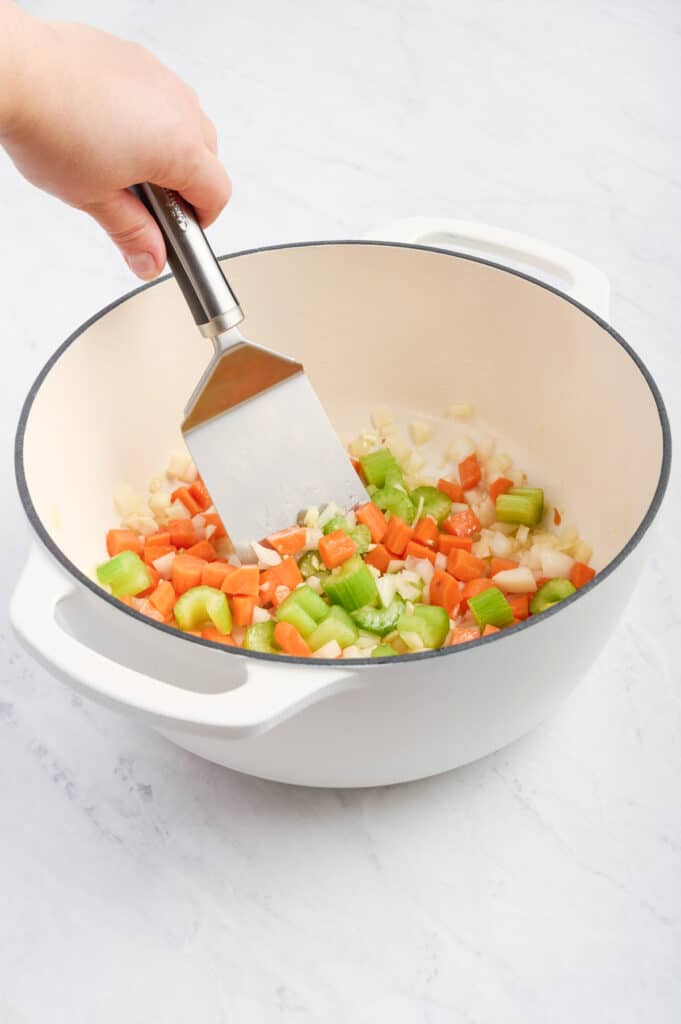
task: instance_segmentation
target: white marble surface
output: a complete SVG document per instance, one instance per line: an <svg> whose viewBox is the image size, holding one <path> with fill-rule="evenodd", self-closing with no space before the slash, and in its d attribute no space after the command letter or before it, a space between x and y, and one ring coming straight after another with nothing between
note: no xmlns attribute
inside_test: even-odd
<svg viewBox="0 0 681 1024"><path fill-rule="evenodd" d="M186 755L141 727L75 697L32 663L9 634L5 604L29 543L12 476L11 443L22 396L47 356L75 325L133 284L117 256L87 219L34 192L0 159L3 371L0 402L3 572L0 644L0 1023L5 1024L246 1024L277 1021L568 1024L574 1021L671 1024L681 1019L681 750L679 485L673 479L656 548L618 632L587 679L555 718L522 742L476 765L424 783L366 792L327 792L288 788L238 776ZM680 8L675 0L545 2L292 2L206 3L61 0L28 6L101 25L143 41L193 81L218 124L223 152L235 182L234 202L211 236L220 251L269 242L359 235L370 225L417 212L476 218L547 238L603 266L613 281L613 322L637 348L661 383L678 436L681 387L678 325L681 227Z"/></svg>

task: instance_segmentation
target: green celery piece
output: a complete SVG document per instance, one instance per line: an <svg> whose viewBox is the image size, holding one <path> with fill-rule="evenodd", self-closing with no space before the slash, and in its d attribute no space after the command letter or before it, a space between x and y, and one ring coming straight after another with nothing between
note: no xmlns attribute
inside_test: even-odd
<svg viewBox="0 0 681 1024"><path fill-rule="evenodd" d="M253 624L247 628L244 638L243 647L247 650L257 651L263 653L278 653L278 648L275 647L274 634L276 625L274 621L270 621L262 622Z"/></svg>
<svg viewBox="0 0 681 1024"><path fill-rule="evenodd" d="M367 566L359 555L355 555L343 564L338 571L330 574L322 582L324 591L334 605L341 605L349 612L366 605L378 603L378 592L374 577Z"/></svg>
<svg viewBox="0 0 681 1024"><path fill-rule="evenodd" d="M513 610L499 588L492 587L468 599L468 605L481 632L488 625L502 628L511 624L514 618Z"/></svg>
<svg viewBox="0 0 681 1024"><path fill-rule="evenodd" d="M316 621L297 601L293 600L295 593L293 593L277 608L276 615L276 620L289 623L294 626L303 637L307 637L313 632L317 625Z"/></svg>
<svg viewBox="0 0 681 1024"><path fill-rule="evenodd" d="M397 651L391 646L387 644L381 644L373 649L370 656L373 658L381 658L397 656Z"/></svg>
<svg viewBox="0 0 681 1024"><path fill-rule="evenodd" d="M382 448L360 457L360 464L365 478L368 484L384 487L386 474L389 470L400 469L390 449L386 448Z"/></svg>
<svg viewBox="0 0 681 1024"><path fill-rule="evenodd" d="M443 492L432 486L420 486L410 493L411 500L417 509L420 499L423 498L423 504L422 517L430 516L436 520L439 527L449 515L451 510L451 501Z"/></svg>
<svg viewBox="0 0 681 1024"><path fill-rule="evenodd" d="M366 487L367 492L370 497L378 490L377 486L375 485L368 484Z"/></svg>
<svg viewBox="0 0 681 1024"><path fill-rule="evenodd" d="M322 530L323 534L327 535L340 529L348 533L349 529L349 525L345 517L338 514L328 521L324 526Z"/></svg>
<svg viewBox="0 0 681 1024"><path fill-rule="evenodd" d="M358 629L347 611L339 605L333 605L329 611L327 616L307 639L310 647L313 652L333 640L337 642L342 649L354 643L358 636Z"/></svg>
<svg viewBox="0 0 681 1024"><path fill-rule="evenodd" d="M327 602L308 585L304 585L296 588L286 600L287 601L282 603L290 602L297 603L309 615L317 622L322 621L324 617L328 614L329 606Z"/></svg>
<svg viewBox="0 0 681 1024"><path fill-rule="evenodd" d="M125 550L121 552L106 562L97 567L97 577L101 583L109 586L115 597L134 596L150 587L152 581L148 568L137 553Z"/></svg>
<svg viewBox="0 0 681 1024"><path fill-rule="evenodd" d="M406 494L406 485L402 471L397 465L393 468L389 468L386 473L383 487L392 487L403 490Z"/></svg>
<svg viewBox="0 0 681 1024"><path fill-rule="evenodd" d="M224 635L228 635L232 627L232 614L226 595L219 589L207 586L198 586L189 589L179 597L174 606L174 615L178 625L183 630L194 630L211 623Z"/></svg>
<svg viewBox="0 0 681 1024"><path fill-rule="evenodd" d="M412 614L403 613L398 620L397 627L399 633L415 633L421 637L425 648L438 648L442 646L449 632L449 616L443 608L433 605L416 604Z"/></svg>
<svg viewBox="0 0 681 1024"><path fill-rule="evenodd" d="M388 607L379 609L370 607L363 607L352 612L352 618L359 627L383 637L394 631L398 621L405 608L405 603L400 596L396 595Z"/></svg>
<svg viewBox="0 0 681 1024"><path fill-rule="evenodd" d="M496 519L500 522L533 526L537 525L541 520L543 512L543 506L539 506L531 496L514 494L510 491L498 496L496 500Z"/></svg>
<svg viewBox="0 0 681 1024"><path fill-rule="evenodd" d="M533 614L541 613L551 607L575 593L576 589L569 579L557 577L553 579L549 580L540 587L533 596L530 602L530 612Z"/></svg>
<svg viewBox="0 0 681 1024"><path fill-rule="evenodd" d="M362 555L367 552L372 541L370 529L364 524L358 524L346 531L356 545L356 553Z"/></svg>
<svg viewBox="0 0 681 1024"><path fill-rule="evenodd" d="M381 511L390 513L396 515L410 525L413 521L416 510L409 496L403 491L394 487L385 487L376 491L372 496L373 501Z"/></svg>
<svg viewBox="0 0 681 1024"><path fill-rule="evenodd" d="M326 573L327 571L317 550L313 550L306 553L299 561L298 566L302 576L305 580L310 576L318 576Z"/></svg>

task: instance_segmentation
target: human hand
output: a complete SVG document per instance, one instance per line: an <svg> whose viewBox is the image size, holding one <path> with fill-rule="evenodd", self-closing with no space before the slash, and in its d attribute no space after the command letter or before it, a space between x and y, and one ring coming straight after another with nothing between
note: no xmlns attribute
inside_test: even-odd
<svg viewBox="0 0 681 1024"><path fill-rule="evenodd" d="M22 174L32 183L93 217L101 225L121 251L132 271L143 279L155 278L165 265L165 247L159 228L140 201L127 190L128 186L145 181L177 190L194 206L202 226L212 223L230 198L231 180L217 157L216 130L191 89L144 48L87 26L34 19L12 5L0 3L0 37L7 28L0 52L0 141Z"/></svg>

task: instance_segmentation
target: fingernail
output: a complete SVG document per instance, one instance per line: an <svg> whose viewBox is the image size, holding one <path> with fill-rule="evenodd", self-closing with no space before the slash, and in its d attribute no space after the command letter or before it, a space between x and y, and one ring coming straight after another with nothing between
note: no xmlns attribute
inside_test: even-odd
<svg viewBox="0 0 681 1024"><path fill-rule="evenodd" d="M157 276L157 270L154 258L150 253L144 252L129 255L126 259L127 264L135 275L145 280L150 280Z"/></svg>

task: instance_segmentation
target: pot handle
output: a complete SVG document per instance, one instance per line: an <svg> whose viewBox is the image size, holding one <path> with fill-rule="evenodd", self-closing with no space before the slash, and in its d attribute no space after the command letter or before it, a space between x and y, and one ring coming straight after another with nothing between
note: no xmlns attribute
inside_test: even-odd
<svg viewBox="0 0 681 1024"><path fill-rule="evenodd" d="M409 217L383 225L367 233L366 238L370 239L427 245L463 251L525 270L543 277L605 320L610 316L610 287L608 277L593 265L569 252L540 240L501 228L472 221L434 217Z"/></svg>
<svg viewBox="0 0 681 1024"><path fill-rule="evenodd" d="M246 675L246 681L233 689L217 693L196 693L159 680L106 657L73 637L60 625L56 614L59 603L77 591L77 585L41 546L35 543L13 594L10 609L11 622L20 639L39 663L80 692L120 710L137 712L159 726L186 725L200 732L217 732L231 739L239 739L265 732L303 708L331 695L360 685L359 675L339 668L313 666L301 672L299 666L242 657L237 660L238 669ZM229 675L230 655L223 651L225 673Z"/></svg>

